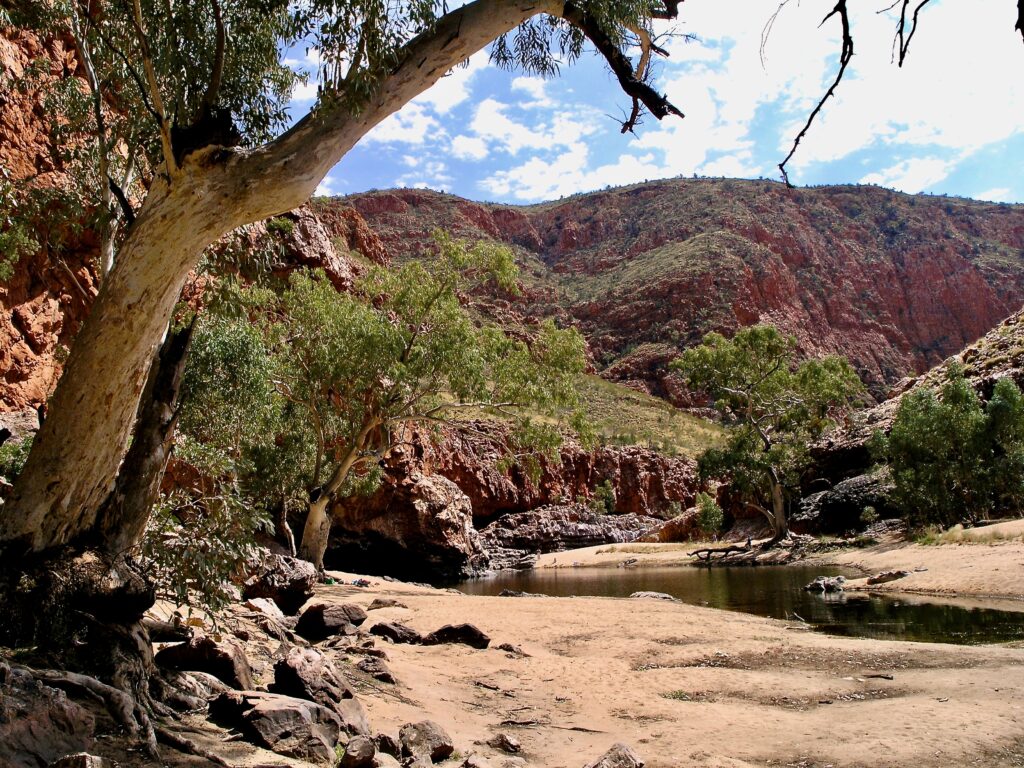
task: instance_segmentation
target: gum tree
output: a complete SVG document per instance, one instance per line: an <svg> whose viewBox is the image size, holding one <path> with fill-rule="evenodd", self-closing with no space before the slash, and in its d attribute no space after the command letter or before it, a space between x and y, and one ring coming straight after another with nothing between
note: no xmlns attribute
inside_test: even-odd
<svg viewBox="0 0 1024 768"><path fill-rule="evenodd" d="M790 489L798 486L800 473L806 468L809 445L831 425L834 414L850 406L863 388L858 376L845 358L834 356L795 362L796 338L784 335L771 325L758 325L738 330L731 340L717 333L708 333L701 344L685 351L669 366L683 374L689 386L708 395L730 427L725 447L708 449L699 459L699 472L704 479L726 479L748 506L763 514L772 528L773 543L789 536L786 502Z"/></svg>

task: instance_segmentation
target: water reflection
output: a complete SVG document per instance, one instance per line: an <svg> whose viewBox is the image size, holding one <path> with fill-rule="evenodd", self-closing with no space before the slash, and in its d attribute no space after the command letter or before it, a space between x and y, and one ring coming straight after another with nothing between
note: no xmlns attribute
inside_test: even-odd
<svg viewBox="0 0 1024 768"><path fill-rule="evenodd" d="M495 595L506 589L556 596L592 596L625 597L636 591L654 591L668 593L686 602L781 619L802 619L818 630L837 635L934 642L973 644L1024 640L1024 606L1012 603L981 605L977 601L941 599L927 600L849 592L825 596L804 592L802 587L818 575L840 575L841 570L817 567L788 566L782 567L728 568L547 569L502 574L460 583L457 588L469 594Z"/></svg>

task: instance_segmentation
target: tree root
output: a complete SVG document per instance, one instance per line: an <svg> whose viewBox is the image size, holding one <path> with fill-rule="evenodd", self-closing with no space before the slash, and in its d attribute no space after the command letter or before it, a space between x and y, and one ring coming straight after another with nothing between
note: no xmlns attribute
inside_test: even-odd
<svg viewBox="0 0 1024 768"><path fill-rule="evenodd" d="M161 726L157 726L156 735L159 741L182 753L199 757L213 764L230 768L231 764L217 755L203 748L181 735Z"/></svg>
<svg viewBox="0 0 1024 768"><path fill-rule="evenodd" d="M159 759L159 753L155 731L144 704L124 691L104 683L93 677L79 673L48 669L34 669L18 665L12 665L12 669L22 672L47 685L61 689L83 692L103 702L110 713L131 735L137 737L142 743L148 757L155 760Z"/></svg>

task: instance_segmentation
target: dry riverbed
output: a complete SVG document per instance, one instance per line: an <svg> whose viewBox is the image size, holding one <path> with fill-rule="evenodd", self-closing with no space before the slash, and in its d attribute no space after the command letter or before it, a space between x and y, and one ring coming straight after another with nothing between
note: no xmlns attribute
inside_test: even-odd
<svg viewBox="0 0 1024 768"><path fill-rule="evenodd" d="M393 645L377 639L399 684L365 683L356 686L374 731L395 734L403 723L429 718L441 724L454 739L458 757L445 764L457 767L470 752L484 755L500 768L508 758L484 743L500 731L521 741L520 765L548 768L580 768L619 741L629 744L654 768L681 766L802 766L1024 766L1024 647L1017 645L972 647L840 638L810 632L800 624L654 599L482 597L371 578L369 587L351 586L357 575L337 573L338 584L321 586L314 600L368 605L376 598L394 598L404 605L370 611L363 630L380 621L399 621L425 634L445 624L472 623L492 637L491 647ZM940 546L888 545L831 556L829 562L874 571L902 568L913 575L882 587L945 594L1021 597L1024 523L1003 538ZM637 566L689 561L678 545L628 546L545 556L540 566L609 565L637 557ZM237 742L194 715L188 737L238 766L303 765ZM251 649L257 684L267 681L275 649L265 644ZM201 760L172 756L169 765L205 765ZM344 669L345 649L325 651ZM506 643L522 649L522 655L497 648Z"/></svg>

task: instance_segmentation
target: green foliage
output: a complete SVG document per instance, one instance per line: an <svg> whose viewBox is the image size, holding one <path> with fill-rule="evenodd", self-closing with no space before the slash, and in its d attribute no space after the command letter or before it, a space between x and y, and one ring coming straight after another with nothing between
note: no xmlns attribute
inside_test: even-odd
<svg viewBox="0 0 1024 768"><path fill-rule="evenodd" d="M1024 507L1024 396L1012 380L1005 378L997 382L990 400L985 405L966 379L961 366L951 366L939 393L925 387L911 392L902 399L889 435L876 434L871 447L876 458L889 464L895 486L894 499L910 525L917 528L930 524L947 526L989 518L993 513L1018 512Z"/></svg>
<svg viewBox="0 0 1024 768"><path fill-rule="evenodd" d="M23 256L36 250L38 246L24 217L19 210L19 202L16 187L9 181L6 169L0 168L0 281L6 281L13 275L14 269Z"/></svg>
<svg viewBox="0 0 1024 768"><path fill-rule="evenodd" d="M4 478L11 484L20 475L30 452L33 440L29 438L18 441L10 439L0 447L0 477Z"/></svg>
<svg viewBox="0 0 1024 768"><path fill-rule="evenodd" d="M276 217L266 221L266 228L269 233L278 236L286 236L291 234L294 230L294 222L288 218L282 217Z"/></svg>
<svg viewBox="0 0 1024 768"><path fill-rule="evenodd" d="M595 488L589 505L591 510L599 514L613 514L616 510L617 499L614 487L610 479L606 479Z"/></svg>
<svg viewBox="0 0 1024 768"><path fill-rule="evenodd" d="M721 532L724 521L724 513L714 496L700 491L696 498L696 506L698 511L697 524L702 533L709 536L714 536Z"/></svg>
<svg viewBox="0 0 1024 768"><path fill-rule="evenodd" d="M701 345L684 351L669 367L683 374L691 388L708 393L730 428L724 447L708 449L699 459L699 473L703 479L727 478L731 486L768 517L777 533L786 531L783 496L799 485L800 478L808 463L808 446L830 426L836 413L850 406L862 391L862 384L847 360L836 356L795 362L796 341L768 324L740 329L730 341L716 332L706 335Z"/></svg>

